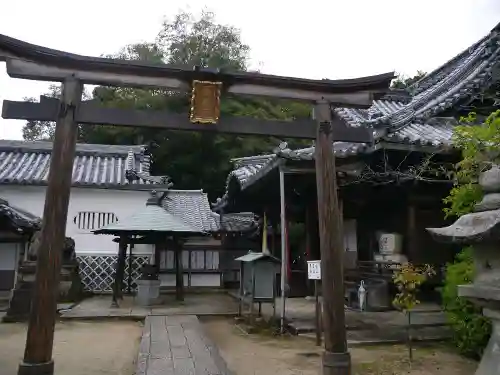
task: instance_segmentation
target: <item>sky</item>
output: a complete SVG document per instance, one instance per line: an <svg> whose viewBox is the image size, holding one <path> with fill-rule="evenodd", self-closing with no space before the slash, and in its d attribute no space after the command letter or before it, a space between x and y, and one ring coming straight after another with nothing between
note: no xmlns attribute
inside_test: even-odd
<svg viewBox="0 0 500 375"><path fill-rule="evenodd" d="M250 46L251 68L257 68L263 73L318 79L327 78L332 79L351 78L393 71L411 76L419 70L429 72L438 67L488 33L500 20L500 0L313 0L292 2L281 0L253 0L249 2L222 0L158 1L88 0L79 3L65 0L25 0L21 1L5 1L0 12L0 33L38 45L89 56L114 53L127 44L154 40L165 17L172 17L181 9L197 14L204 8L215 13L218 22L239 28L244 42ZM0 62L0 100L21 100L25 97L37 97L47 91L48 83L9 78L5 71L5 64ZM22 139L23 121L0 119L0 139Z"/></svg>

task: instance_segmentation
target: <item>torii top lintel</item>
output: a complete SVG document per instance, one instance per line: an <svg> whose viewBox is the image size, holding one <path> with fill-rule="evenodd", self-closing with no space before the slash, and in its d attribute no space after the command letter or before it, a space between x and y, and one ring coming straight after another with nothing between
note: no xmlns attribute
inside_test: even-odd
<svg viewBox="0 0 500 375"><path fill-rule="evenodd" d="M72 75L84 83L89 84L116 86L167 88L173 90L188 90L194 80L221 82L223 92L241 95L263 96L314 102L320 100L325 100L335 105L346 107L366 108L371 105L372 100L388 91L391 80L395 77L394 72L360 78L337 80L314 80L279 76L248 72L232 72L163 64L156 64L140 61L130 61L79 55L35 45L0 34L0 61L6 61L8 75L14 78L61 82Z"/></svg>

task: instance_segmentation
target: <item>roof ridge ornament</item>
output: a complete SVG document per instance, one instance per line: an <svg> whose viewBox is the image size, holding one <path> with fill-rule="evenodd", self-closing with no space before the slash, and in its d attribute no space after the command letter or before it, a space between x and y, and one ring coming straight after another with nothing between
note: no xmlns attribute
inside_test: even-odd
<svg viewBox="0 0 500 375"><path fill-rule="evenodd" d="M135 155L134 151L130 149L128 152L126 162L126 170L134 170L135 168L134 163L135 165Z"/></svg>
<svg viewBox="0 0 500 375"><path fill-rule="evenodd" d="M161 197L159 196L158 195L156 190L152 190L150 193L150 197L148 199L146 203L146 206L160 206L161 208Z"/></svg>

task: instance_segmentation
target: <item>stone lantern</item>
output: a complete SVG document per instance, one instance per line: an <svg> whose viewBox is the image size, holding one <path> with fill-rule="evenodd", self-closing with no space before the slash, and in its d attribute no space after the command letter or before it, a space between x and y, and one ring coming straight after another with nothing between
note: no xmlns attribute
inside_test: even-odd
<svg viewBox="0 0 500 375"><path fill-rule="evenodd" d="M493 167L480 175L479 183L484 193L484 198L475 207L474 212L461 217L452 225L442 228L426 228L437 241L473 245L473 254L475 266L475 277L472 284L459 286L458 292L459 296L464 297L483 308L483 314L491 319L493 327L491 337L475 375L491 375L500 374L500 167L494 164Z"/></svg>

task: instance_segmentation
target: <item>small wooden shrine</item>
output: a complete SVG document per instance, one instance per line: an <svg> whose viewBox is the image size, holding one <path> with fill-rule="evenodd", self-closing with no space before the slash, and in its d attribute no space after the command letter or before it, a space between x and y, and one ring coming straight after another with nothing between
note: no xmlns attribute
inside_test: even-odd
<svg viewBox="0 0 500 375"><path fill-rule="evenodd" d="M127 250L130 245L139 243L154 245L154 256L152 261L158 274L159 270L160 250L168 248L174 250L176 282L176 297L179 301L184 299L184 286L182 264L182 253L183 243L188 237L204 234L203 230L195 228L164 209L161 204L162 200L167 192L159 194L155 191L151 191L151 196L147 201L144 208L122 221L104 227L94 232L96 234L107 234L119 236L119 251L113 291L113 305L118 306L118 299L122 298L123 283Z"/></svg>
<svg viewBox="0 0 500 375"><path fill-rule="evenodd" d="M260 316L262 303L272 303L273 307L273 312L275 312L275 303L277 287L277 274L279 271L280 260L266 252L255 252L249 251L248 253L234 260L240 262L240 285L238 297L240 302L239 305L239 315L241 315L243 306L246 302L250 307L250 314L253 315L253 305L258 302Z"/></svg>

